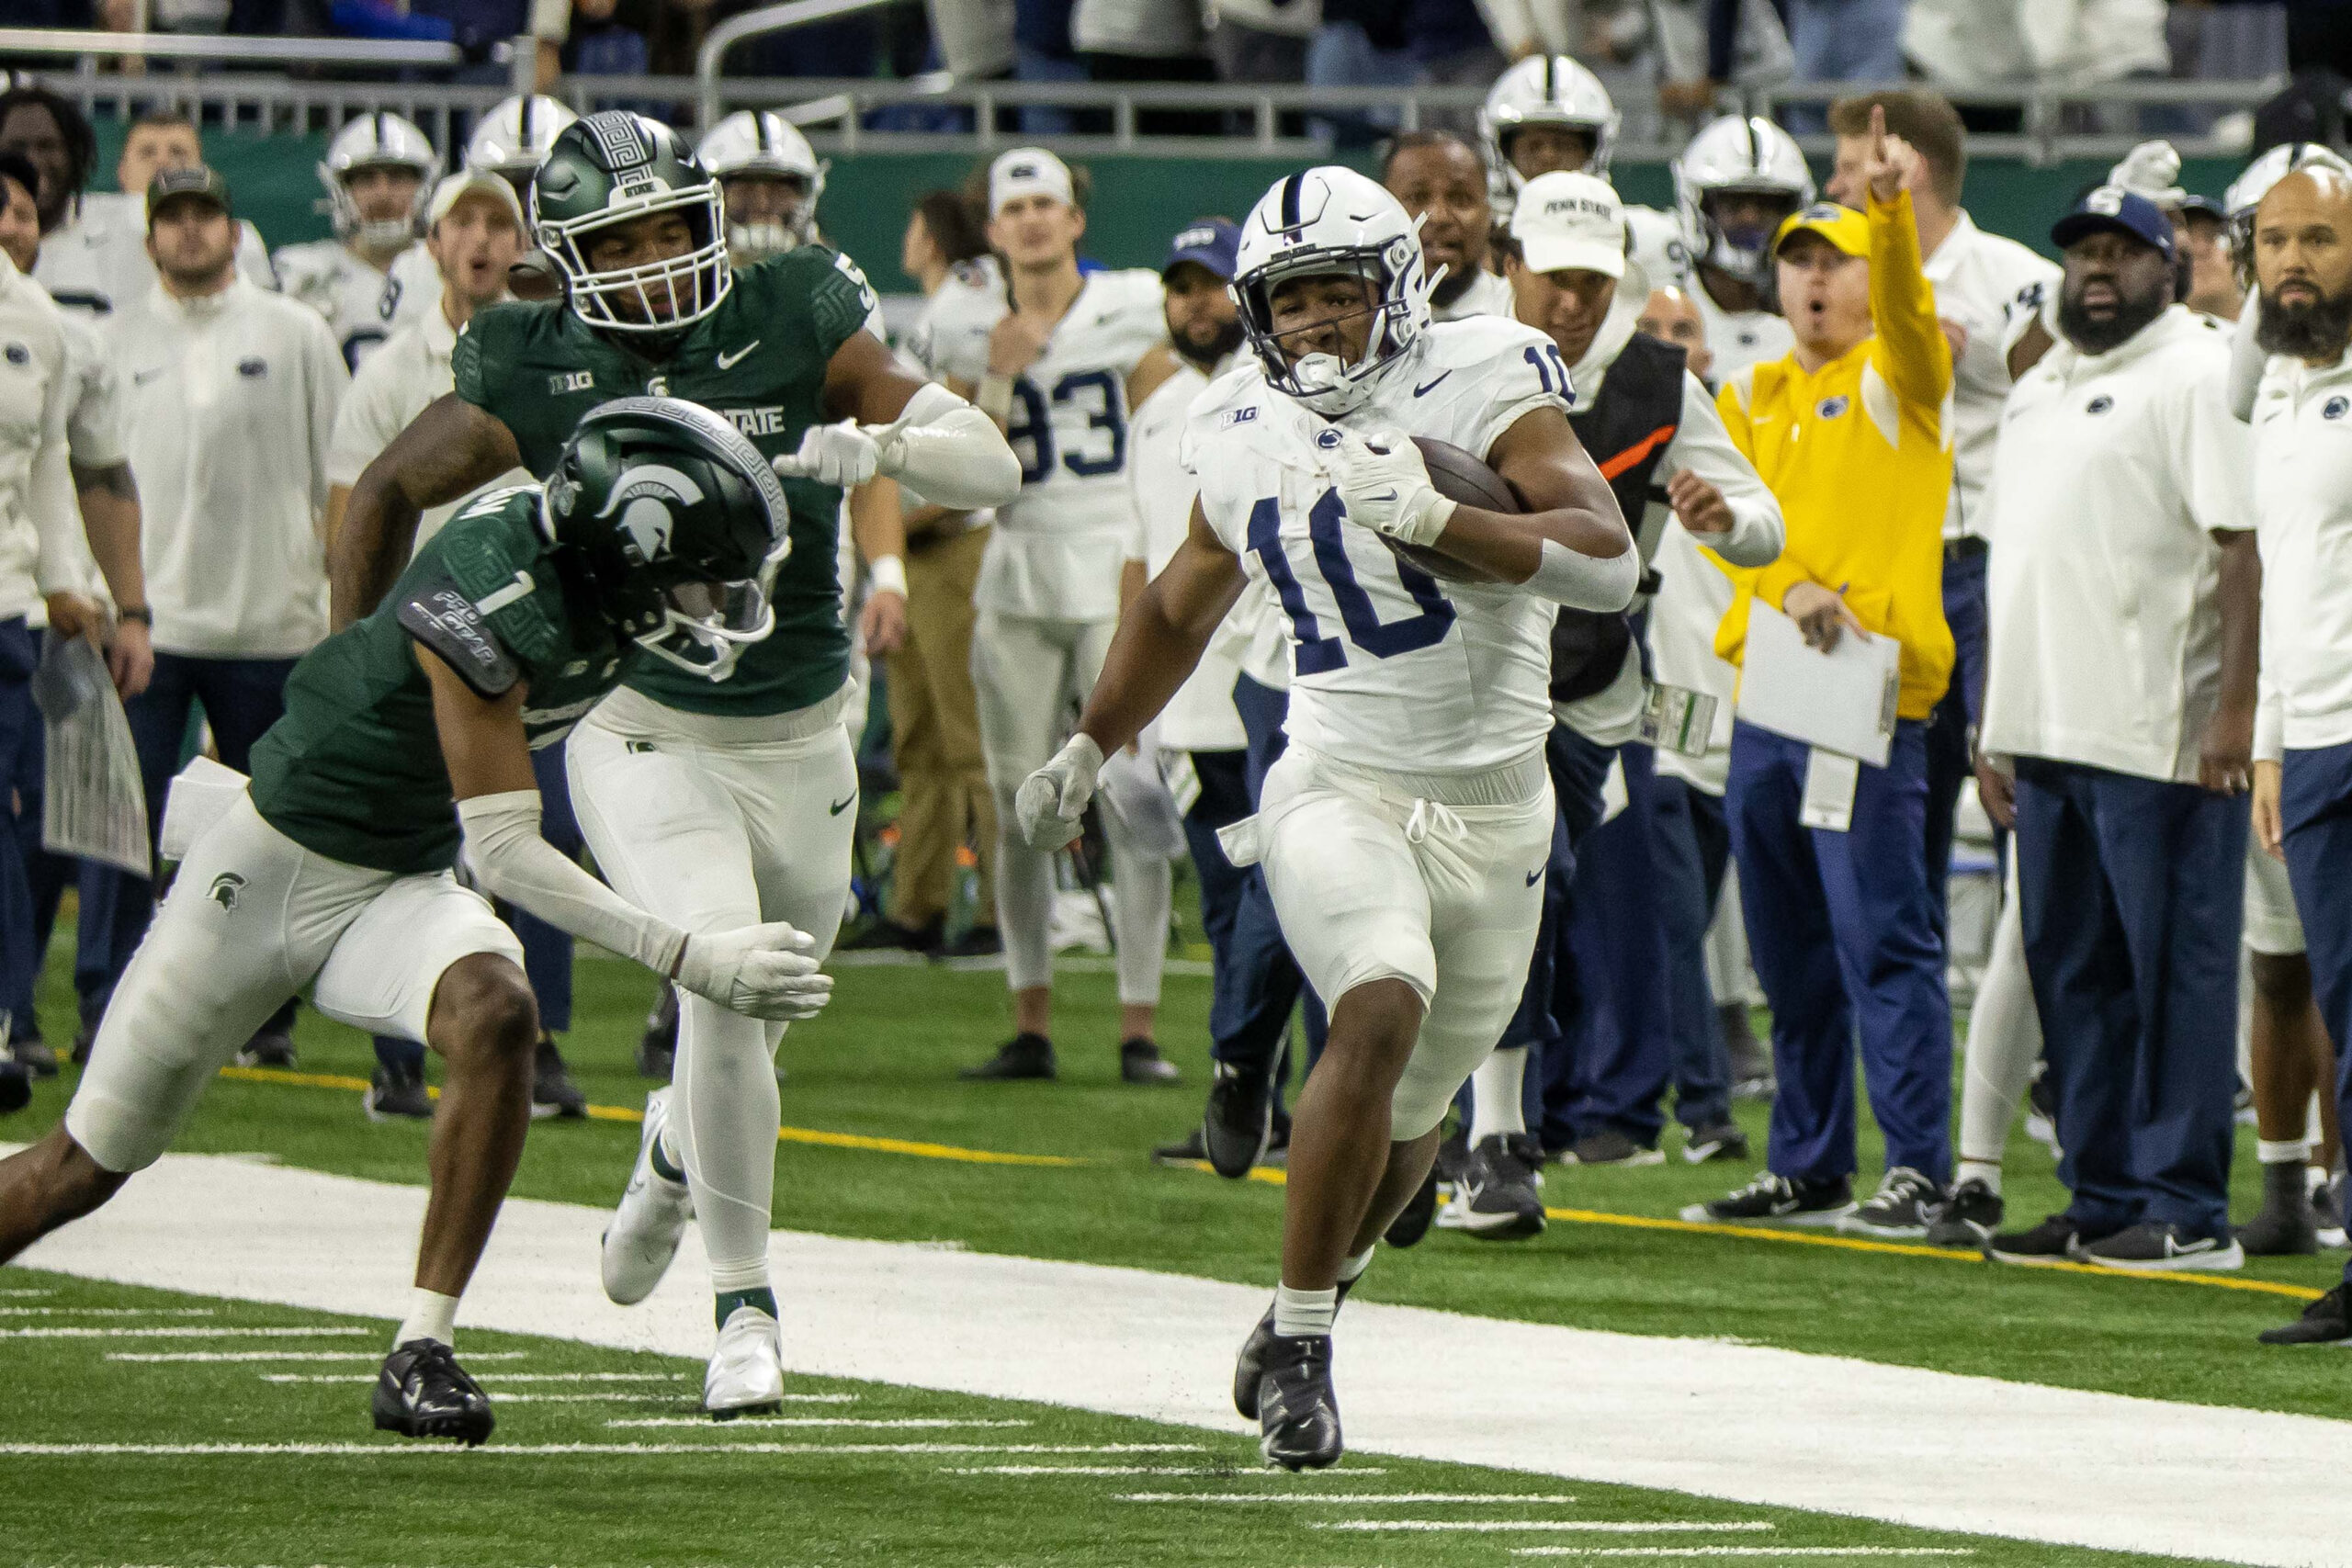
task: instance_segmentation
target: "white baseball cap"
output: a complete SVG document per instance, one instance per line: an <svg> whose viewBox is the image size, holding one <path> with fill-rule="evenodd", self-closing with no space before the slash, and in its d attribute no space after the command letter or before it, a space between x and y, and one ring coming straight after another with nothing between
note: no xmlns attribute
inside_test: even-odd
<svg viewBox="0 0 2352 1568"><path fill-rule="evenodd" d="M992 219L1011 200L1032 195L1046 195L1068 206L1075 206L1073 179L1068 165L1053 152L1040 148L1016 148L999 156L990 165L989 179L989 213Z"/></svg>
<svg viewBox="0 0 2352 1568"><path fill-rule="evenodd" d="M1566 269L1591 271L1617 279L1625 273L1625 225L1620 198L1607 181L1581 172L1553 172L1529 180L1516 200L1510 231L1521 248L1525 265L1532 271L1545 273Z"/></svg>
<svg viewBox="0 0 2352 1568"><path fill-rule="evenodd" d="M458 201L469 195L481 195L499 204L509 213L519 231L527 232L528 226L514 187L494 170L466 168L448 175L437 183L427 209L427 226L437 223L453 209Z"/></svg>

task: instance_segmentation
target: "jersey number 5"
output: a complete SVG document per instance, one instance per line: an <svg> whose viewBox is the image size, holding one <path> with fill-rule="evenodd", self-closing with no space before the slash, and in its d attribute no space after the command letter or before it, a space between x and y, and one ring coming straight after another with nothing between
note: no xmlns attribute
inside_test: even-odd
<svg viewBox="0 0 2352 1568"><path fill-rule="evenodd" d="M1420 614L1385 624L1357 577L1343 537L1344 505L1335 491L1326 491L1308 511L1308 530L1313 557L1340 612L1348 640L1379 660L1433 646L1444 639L1457 615L1432 578L1400 557L1394 558L1401 584L1420 607ZM1280 536L1282 510L1276 498L1262 498L1253 505L1248 529L1248 547L1260 558L1295 636L1295 671L1301 677L1341 669L1348 661L1340 638L1324 636L1318 616L1308 606Z"/></svg>
<svg viewBox="0 0 2352 1568"><path fill-rule="evenodd" d="M1127 436L1122 389L1113 372L1099 369L1068 374L1053 387L1049 399L1054 405L1071 403L1090 392L1100 401L1087 416L1088 429L1109 432L1108 449L1091 454L1075 450L1060 453L1059 463L1072 474L1086 479L1124 470ZM1046 395L1024 376L1014 380L1014 416L1008 423L1007 441L1022 457L1023 485L1040 483L1051 474L1057 463L1056 443Z"/></svg>

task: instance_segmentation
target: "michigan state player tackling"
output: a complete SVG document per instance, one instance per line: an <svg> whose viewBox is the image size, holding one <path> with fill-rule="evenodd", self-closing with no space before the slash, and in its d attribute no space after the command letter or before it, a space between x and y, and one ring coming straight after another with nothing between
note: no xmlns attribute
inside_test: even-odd
<svg viewBox="0 0 2352 1568"><path fill-rule="evenodd" d="M253 749L254 778L210 793L219 803L117 989L62 1126L0 1166L0 1260L100 1204L166 1150L209 1082L258 1023L300 989L324 1013L360 1029L427 1040L447 1060L413 1300L377 1382L375 1425L410 1436L482 1442L494 1425L489 1401L454 1359L454 1315L517 1163L527 1127L537 1014L513 933L451 873L461 843L483 888L722 1003L773 1019L809 1016L829 994L808 938L782 924L690 933L616 895L542 840L531 749L553 744L651 648L732 649L774 625L757 578L783 548L787 502L762 456L720 418L671 399L616 401L582 421L548 482L485 495L421 550L383 608L305 655L288 680L285 715Z"/></svg>
<svg viewBox="0 0 2352 1568"><path fill-rule="evenodd" d="M454 356L455 392L428 407L363 474L354 490L334 570L338 615L367 609L405 549L419 507L442 502L516 463L545 473L568 423L607 400L653 389L718 411L775 463L790 502L792 548L769 584L777 626L720 684L667 665L645 664L577 730L568 754L575 808L598 864L618 890L693 931L725 929L756 918L788 919L829 947L845 902L858 781L842 723L849 660L834 560L842 488L888 474L958 508L998 505L1018 491L1019 463L992 423L956 396L906 376L865 323L873 301L861 276L835 252L808 244L737 272L729 263L718 187L672 130L616 110L589 117L561 133L532 186L537 239L567 277L569 302L499 306L474 317ZM772 1066L779 1032L695 997L684 1003L673 1089L650 1100L638 1168L605 1243L605 1287L616 1302L640 1301L662 1278L690 1213L700 1218L722 1330L705 1388L707 1407L722 1415L774 1404L782 1394L776 1306L765 1271L779 1100Z"/></svg>

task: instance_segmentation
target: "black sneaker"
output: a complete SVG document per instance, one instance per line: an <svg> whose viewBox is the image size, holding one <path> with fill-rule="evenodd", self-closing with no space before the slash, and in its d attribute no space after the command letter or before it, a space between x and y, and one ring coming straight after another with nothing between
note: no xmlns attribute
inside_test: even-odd
<svg viewBox="0 0 2352 1568"><path fill-rule="evenodd" d="M2264 1193L2262 1208L2249 1223L2235 1231L2238 1242L2246 1256L2297 1256L2315 1254L2319 1248L2319 1230L2323 1220L2311 1197L2304 1161L2298 1159L2263 1166Z"/></svg>
<svg viewBox="0 0 2352 1568"><path fill-rule="evenodd" d="M1196 1134L1203 1145L1203 1155L1218 1175L1232 1179L1242 1179L1264 1155L1272 1134L1272 1098L1265 1073L1216 1063L1202 1125Z"/></svg>
<svg viewBox="0 0 2352 1568"><path fill-rule="evenodd" d="M15 1035L8 1040L6 1048L9 1058L33 1078L43 1079L55 1077L60 1070L55 1052L39 1036Z"/></svg>
<svg viewBox="0 0 2352 1568"><path fill-rule="evenodd" d="M1441 1187L1449 1187L1460 1179L1470 1160L1470 1149L1467 1126L1457 1123L1441 1141L1434 1161L1434 1169Z"/></svg>
<svg viewBox="0 0 2352 1568"><path fill-rule="evenodd" d="M1540 1193L1541 1147L1532 1136L1524 1133L1488 1135L1472 1149L1455 1183L1453 1199L1440 1221L1447 1228L1462 1230L1475 1238L1496 1241L1526 1239L1541 1234L1545 1226L1544 1208Z"/></svg>
<svg viewBox="0 0 2352 1568"><path fill-rule="evenodd" d="M2269 1345L2337 1345L2352 1340L2352 1288L2341 1282L2310 1303L2296 1322L2260 1333L2258 1342Z"/></svg>
<svg viewBox="0 0 2352 1568"><path fill-rule="evenodd" d="M1877 1191L1838 1222L1838 1230L1891 1239L1923 1238L1937 1209L1942 1205L1946 1195L1942 1186L1912 1168L1898 1167L1888 1169Z"/></svg>
<svg viewBox="0 0 2352 1568"><path fill-rule="evenodd" d="M952 964L961 961L987 961L1001 956L1003 948L1001 933L995 926L975 926L955 939L938 943L928 951L928 956L935 961Z"/></svg>
<svg viewBox="0 0 2352 1568"><path fill-rule="evenodd" d="M1142 1038L1134 1038L1122 1042L1120 1048L1120 1069L1122 1080L1129 1085L1171 1085L1180 1081L1181 1075L1176 1066L1165 1059L1153 1041Z"/></svg>
<svg viewBox="0 0 2352 1568"><path fill-rule="evenodd" d="M1682 1156L1685 1161L1693 1165L1719 1161L1748 1161L1752 1156L1749 1143L1744 1132L1733 1122L1726 1122L1691 1130L1686 1134Z"/></svg>
<svg viewBox="0 0 2352 1568"><path fill-rule="evenodd" d="M649 1013L636 1050L636 1066L641 1077L660 1082L670 1082L673 1077L679 1027L680 997L674 987L663 985L653 1008Z"/></svg>
<svg viewBox="0 0 2352 1568"><path fill-rule="evenodd" d="M449 1347L435 1340L420 1338L402 1343L383 1361L371 1401L374 1427L408 1437L456 1440L472 1448L489 1438L495 1424L491 1404L483 1391L458 1363Z"/></svg>
<svg viewBox="0 0 2352 1568"><path fill-rule="evenodd" d="M2234 1270L2244 1266L2245 1251L2231 1235L2199 1235L2174 1223L2143 1222L2082 1248L2081 1260L2105 1267L2143 1271L2164 1271L2180 1269Z"/></svg>
<svg viewBox="0 0 2352 1568"><path fill-rule="evenodd" d="M397 1118L429 1120L434 1114L434 1101L428 1093L422 1072L405 1066L396 1068L379 1064L363 1098L363 1109L369 1121L379 1122Z"/></svg>
<svg viewBox="0 0 2352 1568"><path fill-rule="evenodd" d="M239 1050L236 1060L241 1066L279 1069L290 1069L296 1066L296 1048L290 1034L274 1030L257 1032Z"/></svg>
<svg viewBox="0 0 2352 1568"><path fill-rule="evenodd" d="M542 1032L537 1044L535 1059L531 1115L535 1118L584 1119L588 1108L585 1095L571 1079L552 1034Z"/></svg>
<svg viewBox="0 0 2352 1568"><path fill-rule="evenodd" d="M2048 1266L2078 1261L2082 1247L2082 1233L2075 1221L2064 1214L2051 1214L2030 1229L1996 1234L1984 1243L1983 1251L1989 1261L2019 1266Z"/></svg>
<svg viewBox="0 0 2352 1568"><path fill-rule="evenodd" d="M1023 1032L1007 1043L988 1061L961 1070L957 1077L967 1081L1051 1080L1057 1077L1055 1051L1046 1036Z"/></svg>
<svg viewBox="0 0 2352 1568"><path fill-rule="evenodd" d="M1233 1393L1236 1408L1244 1418L1259 1419L1261 1385L1266 1359L1276 1340L1274 1308L1272 1303L1247 1339L1238 1359ZM1345 1280L1338 1282L1335 1312L1343 1304L1356 1281Z"/></svg>
<svg viewBox="0 0 2352 1568"><path fill-rule="evenodd" d="M1578 1136L1569 1149L1561 1157L1564 1164L1596 1166L1644 1167L1664 1164L1663 1151L1639 1144L1627 1134L1614 1128L1605 1128L1597 1132Z"/></svg>
<svg viewBox="0 0 2352 1568"><path fill-rule="evenodd" d="M1680 1211L1682 1220L1699 1223L1774 1223L1793 1225L1829 1226L1852 1207L1851 1179L1842 1177L1829 1180L1793 1180L1767 1171L1747 1186L1707 1203L1689 1206Z"/></svg>
<svg viewBox="0 0 2352 1568"><path fill-rule="evenodd" d="M22 1067L12 1061L0 1061L0 1115L6 1115L22 1110L29 1102L31 1096L31 1076Z"/></svg>
<svg viewBox="0 0 2352 1568"><path fill-rule="evenodd" d="M916 954L927 954L943 942L944 921L935 920L921 928L909 928L886 919L877 919L854 934L837 942L835 952L901 952Z"/></svg>
<svg viewBox="0 0 2352 1568"><path fill-rule="evenodd" d="M70 1055L71 1062L77 1066L86 1066L89 1063L96 1031L96 1023L85 1023L77 1031Z"/></svg>
<svg viewBox="0 0 2352 1568"><path fill-rule="evenodd" d="M1924 1239L1932 1247L1980 1251L1995 1236L2005 1216L2005 1201L1981 1179L1972 1178L1957 1185L1930 1214Z"/></svg>
<svg viewBox="0 0 2352 1568"><path fill-rule="evenodd" d="M1422 1184L1384 1233L1384 1242L1392 1247L1408 1248L1416 1245L1426 1235L1435 1217L1438 1200L1438 1174L1434 1163Z"/></svg>
<svg viewBox="0 0 2352 1568"><path fill-rule="evenodd" d="M1342 1451L1341 1431L1331 1379L1332 1351L1329 1335L1291 1337L1272 1336L1266 1353L1258 1400L1261 1434L1261 1452L1267 1463L1293 1471L1327 1468L1338 1462Z"/></svg>

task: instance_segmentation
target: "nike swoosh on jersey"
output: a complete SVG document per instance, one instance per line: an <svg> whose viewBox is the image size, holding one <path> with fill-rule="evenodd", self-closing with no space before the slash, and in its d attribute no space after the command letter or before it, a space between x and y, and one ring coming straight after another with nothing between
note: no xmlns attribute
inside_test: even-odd
<svg viewBox="0 0 2352 1568"><path fill-rule="evenodd" d="M1414 389L1414 395L1417 399L1426 394L1452 375L1452 370L1448 369L1428 382L1417 385Z"/></svg>
<svg viewBox="0 0 2352 1568"><path fill-rule="evenodd" d="M716 356L716 367L722 371L729 369L760 346L762 340L755 340L752 344L731 353L720 352Z"/></svg>
<svg viewBox="0 0 2352 1568"><path fill-rule="evenodd" d="M1543 873L1541 869L1526 874L1526 886L1534 887L1542 878Z"/></svg>
<svg viewBox="0 0 2352 1568"><path fill-rule="evenodd" d="M838 816L855 800L856 796L853 795L829 806L829 816Z"/></svg>

